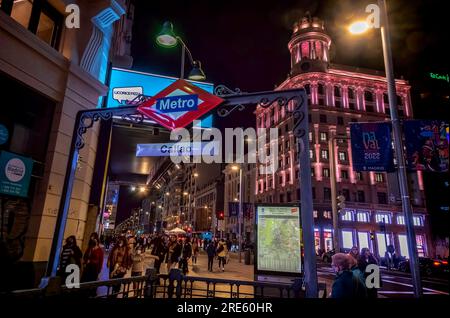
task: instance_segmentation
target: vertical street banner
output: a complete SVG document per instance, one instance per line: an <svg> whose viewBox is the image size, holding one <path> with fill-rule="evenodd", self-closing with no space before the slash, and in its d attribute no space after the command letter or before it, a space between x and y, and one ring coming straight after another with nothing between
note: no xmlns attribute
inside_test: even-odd
<svg viewBox="0 0 450 318"><path fill-rule="evenodd" d="M421 170L439 172L449 172L449 123L442 120L409 120L404 122L404 130L403 128L405 138L408 168L411 170Z"/></svg>
<svg viewBox="0 0 450 318"><path fill-rule="evenodd" d="M393 156L391 128L391 124L387 122L374 122L370 123L351 123L350 128L352 153L353 171L394 171Z"/></svg>
<svg viewBox="0 0 450 318"><path fill-rule="evenodd" d="M254 214L254 207L253 203L244 202L243 205L243 217L249 219L253 218ZM229 217L238 217L239 215L239 202L228 202L228 205Z"/></svg>
<svg viewBox="0 0 450 318"><path fill-rule="evenodd" d="M28 197L28 191L33 165L33 159L18 155L5 151L1 151L0 156L0 194L4 194L13 196L24 197Z"/></svg>
<svg viewBox="0 0 450 318"><path fill-rule="evenodd" d="M229 217L237 217L239 214L239 203L237 202L228 202L228 205Z"/></svg>

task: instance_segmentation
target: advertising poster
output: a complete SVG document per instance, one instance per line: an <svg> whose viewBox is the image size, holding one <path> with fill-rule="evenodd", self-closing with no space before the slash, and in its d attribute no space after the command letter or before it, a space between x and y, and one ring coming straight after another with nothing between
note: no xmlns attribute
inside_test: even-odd
<svg viewBox="0 0 450 318"><path fill-rule="evenodd" d="M2 151L0 154L0 193L13 196L27 197L28 193L28 189L32 172L33 160L25 157L8 152Z"/></svg>
<svg viewBox="0 0 450 318"><path fill-rule="evenodd" d="M409 120L404 122L404 134L406 142L406 147L408 166L409 170L422 170L438 172L448 172L449 166L449 123L441 120Z"/></svg>
<svg viewBox="0 0 450 318"><path fill-rule="evenodd" d="M352 153L353 171L394 171L393 158L393 151L391 141L391 124L386 122L374 122L372 123L351 123L350 128Z"/></svg>
<svg viewBox="0 0 450 318"><path fill-rule="evenodd" d="M300 215L298 206L276 205L256 205L257 221L257 246L255 267L257 273L277 273L281 275L286 274L297 274L301 273L301 248Z"/></svg>

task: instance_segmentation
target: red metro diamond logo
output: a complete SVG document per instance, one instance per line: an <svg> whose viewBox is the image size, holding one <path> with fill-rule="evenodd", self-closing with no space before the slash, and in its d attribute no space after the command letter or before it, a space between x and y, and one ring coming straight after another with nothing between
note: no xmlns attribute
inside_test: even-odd
<svg viewBox="0 0 450 318"><path fill-rule="evenodd" d="M223 99L211 94L184 80L180 79L175 82L148 100L139 105L137 110L144 115L152 119L163 126L172 130L176 128L181 128L186 126L216 107L224 101Z"/></svg>

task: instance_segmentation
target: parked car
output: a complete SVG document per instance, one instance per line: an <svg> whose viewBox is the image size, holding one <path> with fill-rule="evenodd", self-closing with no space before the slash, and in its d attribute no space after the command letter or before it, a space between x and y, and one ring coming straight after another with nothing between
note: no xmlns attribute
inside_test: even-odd
<svg viewBox="0 0 450 318"><path fill-rule="evenodd" d="M424 257L419 257L419 265L420 273L427 276L449 274L449 266L447 260L440 260ZM399 270L405 272L410 272L409 259L399 263Z"/></svg>

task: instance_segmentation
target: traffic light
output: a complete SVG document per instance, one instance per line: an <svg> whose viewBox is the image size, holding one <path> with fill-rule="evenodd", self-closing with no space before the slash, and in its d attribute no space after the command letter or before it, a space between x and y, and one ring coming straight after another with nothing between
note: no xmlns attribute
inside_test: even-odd
<svg viewBox="0 0 450 318"><path fill-rule="evenodd" d="M340 194L337 198L337 210L339 214L340 212L344 207L345 209L345 196L341 195Z"/></svg>
<svg viewBox="0 0 450 318"><path fill-rule="evenodd" d="M224 220L224 212L222 211L218 211L216 214L217 219L220 220Z"/></svg>
<svg viewBox="0 0 450 318"><path fill-rule="evenodd" d="M375 240L375 235L372 231L370 234L370 238L372 241Z"/></svg>

